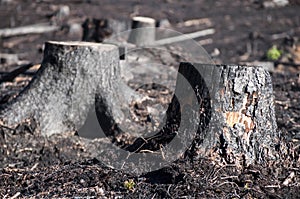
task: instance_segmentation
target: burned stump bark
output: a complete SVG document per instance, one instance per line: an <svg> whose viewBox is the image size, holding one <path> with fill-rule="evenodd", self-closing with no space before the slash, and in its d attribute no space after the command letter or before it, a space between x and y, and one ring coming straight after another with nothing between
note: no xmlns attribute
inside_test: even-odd
<svg viewBox="0 0 300 199"><path fill-rule="evenodd" d="M113 45L82 42L46 42L43 61L39 70L34 78L26 88L10 103L0 109L0 117L6 125L12 126L30 118L34 119L39 125L42 134L47 135L77 130L85 121L88 112L95 100L95 95L98 93L109 106L114 107L112 111L116 121L122 121L124 117L122 104L125 104L124 99L128 100L127 96L123 96L121 90L125 87L120 80L119 55L118 47Z"/></svg>
<svg viewBox="0 0 300 199"><path fill-rule="evenodd" d="M137 145L132 150L133 145L129 147L133 152L137 149L142 149L146 146L149 148L158 150L154 145L166 145L179 136L180 140L176 142L177 146L184 145L187 147L192 147L192 151L196 152L196 156L209 157L217 161L224 161L227 163L241 165L248 165L257 162L261 163L270 160L274 160L278 158L280 146L280 140L281 136L278 130L275 115L273 91L270 74L261 67L226 65L220 65L220 66L201 64L181 63L179 68L175 93L171 103L167 111L165 128L154 136L138 140ZM189 140L193 133L193 129L192 124L198 122L198 128L193 145L187 146ZM182 84L186 79L190 86ZM186 124L190 125L188 127L184 126ZM188 115L185 119L184 115Z"/></svg>
<svg viewBox="0 0 300 199"><path fill-rule="evenodd" d="M174 96L168 108L166 113L164 126L156 132L149 136L140 136L136 137L133 143L121 147L132 154L141 153L139 162L145 162L150 161L141 154L150 153L157 162L173 161L185 152L187 156L193 151L192 157L207 157L216 162L220 163L235 164L241 166L257 163L263 163L268 161L277 159L279 156L278 150L280 147L280 133L277 129L273 100L271 78L268 72L259 67L224 65L219 66L204 64L181 63L179 68ZM114 131L122 134L122 130L104 108L96 110L98 119L107 117L110 122L104 132ZM137 160L134 165L139 164Z"/></svg>
<svg viewBox="0 0 300 199"><path fill-rule="evenodd" d="M256 162L262 162L278 158L278 152L280 140L280 133L277 129L277 125L275 115L273 91L270 74L260 67L240 66L231 65L211 66L207 66L199 64L190 65L190 69L185 73L194 73L208 67L216 67L215 73L213 78L208 78L212 81L205 84L212 84L214 89L210 89L210 99L212 111L209 121L208 127L204 129L199 126L198 133L197 153L206 156L210 156L213 158L221 158L227 163L236 163L240 165L247 165Z"/></svg>

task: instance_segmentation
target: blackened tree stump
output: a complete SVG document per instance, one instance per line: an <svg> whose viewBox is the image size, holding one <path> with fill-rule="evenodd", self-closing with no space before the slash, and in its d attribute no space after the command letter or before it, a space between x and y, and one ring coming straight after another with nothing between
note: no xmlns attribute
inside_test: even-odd
<svg viewBox="0 0 300 199"><path fill-rule="evenodd" d="M181 63L178 71L180 75L177 78L175 94L167 111L167 124L172 125L173 130L177 131L180 127L174 128L175 124L179 126L187 122L182 119L184 115L188 114L190 118L190 126L194 122L198 122L198 130L190 151L194 151L198 157L209 157L218 162L223 161L230 164L243 165L243 166L255 163L262 163L271 160L275 160L279 158L278 150L285 145L281 140L281 135L277 128L272 83L270 74L261 67L249 66L223 65L218 66L214 65L202 64ZM186 144L186 142L193 132L193 128L187 127L188 131L176 132L185 134L180 136L181 144ZM162 135L168 138L172 132L168 127L156 135ZM181 75L189 82L194 91L192 91L187 86L183 86ZM197 102L196 102L191 91L197 96ZM162 139L154 136L157 141ZM145 140L150 141L147 137ZM181 145L177 142L177 146Z"/></svg>
<svg viewBox="0 0 300 199"><path fill-rule="evenodd" d="M212 110L208 128L204 129L199 127L198 154L215 158L221 157L228 163L237 163L240 165L247 165L257 162L263 162L269 160L274 160L278 158L278 152L280 145L280 131L277 130L277 125L275 115L273 91L270 74L261 67L240 66L228 65L223 65L219 66L211 66L216 68L214 76L209 84L213 84L214 88L213 93L210 94ZM201 71L204 65L199 64L189 65L195 67L196 71ZM196 72L192 70L189 72Z"/></svg>
<svg viewBox="0 0 300 199"><path fill-rule="evenodd" d="M133 144L122 148L131 152L157 151L163 150L165 154L180 155L183 148L187 149L191 147L189 151L195 152L198 157L208 157L216 162L221 162L243 166L255 163L261 163L278 159L280 146L280 133L277 129L274 106L274 100L270 74L260 67L225 65L218 66L205 64L201 64L181 63L179 68L176 86L175 93L166 113L164 127L152 136L146 137L137 137ZM122 131L118 127L112 125L107 129L115 129L118 133ZM97 110L98 118L105 116L105 117L112 118ZM196 129L192 126L197 122ZM184 83L187 79L188 84ZM160 157L165 160L166 157Z"/></svg>
<svg viewBox="0 0 300 199"><path fill-rule="evenodd" d="M118 47L113 45L84 42L47 42L45 45L44 58L41 67L32 81L13 101L0 109L0 116L6 125L10 126L20 123L29 118L34 119L39 125L42 134L47 135L77 130L84 123L89 110L94 103L96 94L108 104L113 116L116 121L123 121L124 115L122 109L126 110L126 107L122 108L123 104L128 103L130 92L123 96L121 90L127 89L126 85L120 81L119 54Z"/></svg>

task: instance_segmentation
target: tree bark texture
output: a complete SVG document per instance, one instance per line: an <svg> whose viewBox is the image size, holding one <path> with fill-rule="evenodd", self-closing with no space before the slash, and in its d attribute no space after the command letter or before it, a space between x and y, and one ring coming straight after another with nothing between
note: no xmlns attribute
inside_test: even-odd
<svg viewBox="0 0 300 199"><path fill-rule="evenodd" d="M275 113L273 91L271 78L269 73L260 67L241 66L229 65L223 65L219 66L212 66L217 68L219 79L219 83L212 78L212 82L215 86L214 93L210 93L212 109L211 116L209 123L209 128L203 129L199 128L200 141L198 145L198 153L207 156L220 156L228 163L238 163L243 165L247 165L256 162L263 162L267 160L273 160L277 158L280 145L280 133L277 128ZM202 66L195 64L194 67L199 70Z"/></svg>
<svg viewBox="0 0 300 199"><path fill-rule="evenodd" d="M121 146L126 150L132 152L137 152L165 150L165 154L179 155L183 150L189 148L199 157L208 157L218 161L224 161L229 164L248 165L256 162L260 163L278 158L278 150L280 147L280 133L277 129L273 100L274 100L270 74L260 67L225 65L216 66L216 65L181 63L179 68L176 86L175 93L166 113L164 126L152 135L144 137L137 137L132 145ZM110 112L104 109L96 110L98 119L108 118L111 123L105 122L108 126L105 128L105 132L114 131L118 133L122 132L117 123L110 119L112 116L105 114ZM102 105L107 103L100 102Z"/></svg>
<svg viewBox="0 0 300 199"><path fill-rule="evenodd" d="M105 98L106 103L110 106L116 121L122 121L124 117L123 113L126 107L121 111L122 105L127 103L119 100L128 99L118 90L123 89L127 85L121 83L120 79L119 56L118 47L113 45L82 42L46 42L43 61L41 67L32 81L13 101L0 109L0 118L8 125L12 125L20 123L28 118L33 118L39 124L42 134L47 135L77 130L85 121L86 117L91 106L94 102L96 93L100 93L101 99Z"/></svg>

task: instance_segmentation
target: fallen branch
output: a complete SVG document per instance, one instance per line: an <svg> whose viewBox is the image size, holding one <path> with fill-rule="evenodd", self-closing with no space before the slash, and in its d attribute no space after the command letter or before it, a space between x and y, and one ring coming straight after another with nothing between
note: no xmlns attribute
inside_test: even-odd
<svg viewBox="0 0 300 199"><path fill-rule="evenodd" d="M205 29L207 30L203 30L191 33L181 35L172 37L159 40L153 42L153 46L164 45L165 45L169 44L183 41L191 39L195 39L196 38L205 36L210 35L215 33L215 29Z"/></svg>
<svg viewBox="0 0 300 199"><path fill-rule="evenodd" d="M202 24L209 26L213 25L212 24L211 20L208 18L203 18L199 19L193 19L178 23L177 26L178 27L188 27L195 26L204 25Z"/></svg>
<svg viewBox="0 0 300 199"><path fill-rule="evenodd" d="M275 61L274 64L276 66L280 65L280 64L294 67L300 67L300 63L285 62L277 61Z"/></svg>
<svg viewBox="0 0 300 199"><path fill-rule="evenodd" d="M20 76L21 74L27 76L31 76L35 75L37 71L25 71L21 73L20 72ZM0 71L0 76L4 76L9 74L11 72L8 72Z"/></svg>
<svg viewBox="0 0 300 199"><path fill-rule="evenodd" d="M282 184L285 186L288 186L292 181L295 176L295 172L294 171L290 173L288 177L284 180Z"/></svg>
<svg viewBox="0 0 300 199"><path fill-rule="evenodd" d="M288 31L276 34L271 35L271 40L275 40L282 39L289 36L290 35L295 34L300 31L300 27L295 27L297 28L293 28Z"/></svg>
<svg viewBox="0 0 300 199"><path fill-rule="evenodd" d="M12 81L19 75L23 73L29 69L30 68L34 66L34 64L30 63L28 64L23 65L16 69L4 75L0 78L0 83Z"/></svg>
<svg viewBox="0 0 300 199"><path fill-rule="evenodd" d="M55 31L60 29L60 27L43 23L41 24L37 24L25 26L13 28L10 28L0 29L0 37L9 37L21 35L32 34L38 34L42 33Z"/></svg>

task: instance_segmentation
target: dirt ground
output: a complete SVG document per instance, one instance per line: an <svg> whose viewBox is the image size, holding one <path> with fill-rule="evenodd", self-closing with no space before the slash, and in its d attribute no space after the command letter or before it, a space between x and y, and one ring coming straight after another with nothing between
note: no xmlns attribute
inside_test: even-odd
<svg viewBox="0 0 300 199"><path fill-rule="evenodd" d="M300 1L291 0L287 6L267 7L264 0L253 0L237 1L223 0L213 1L205 0L183 1L176 0L144 1L125 0L121 1L74 0L70 1L42 0L28 1L2 0L0 4L0 29L16 27L33 24L50 22L60 26L59 30L53 32L0 38L0 54L17 54L17 61L1 57L0 76L24 63L40 63L42 59L43 42L50 40L82 40L82 30L77 28L88 18L102 18L115 19L128 24L131 16L138 15L153 17L157 20L168 19L172 29L185 33L210 28L216 29L215 34L196 39L213 58L216 63L228 64L251 63L255 61L267 61L267 50L275 45L283 52L275 67L271 72L275 97L276 115L278 126L287 145L288 156L279 161L253 165L243 168L237 168L233 165L214 165L207 159L196 159L180 158L168 167L138 176L109 168L92 155L97 142L69 134L57 135L47 138L34 131L34 122L21 124L15 129L0 128L0 198L27 198L31 197L44 198L182 198L300 198L300 66L300 46L299 42L300 30ZM5 104L21 91L31 78L31 74L14 79L13 83L0 83L0 105ZM192 19L202 19L199 25L181 25ZM60 11L63 5L69 6L70 13ZM289 176L291 180L286 186L282 184Z"/></svg>

